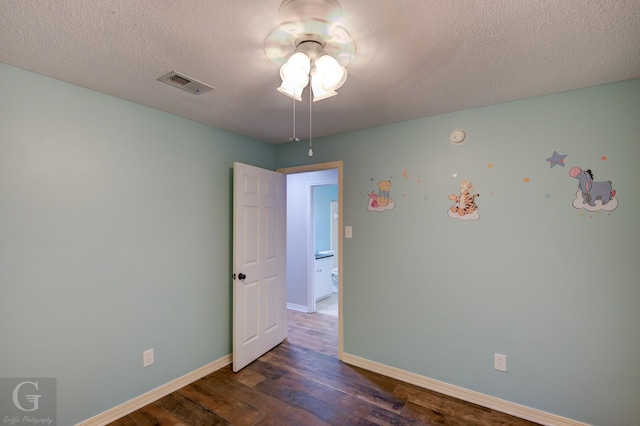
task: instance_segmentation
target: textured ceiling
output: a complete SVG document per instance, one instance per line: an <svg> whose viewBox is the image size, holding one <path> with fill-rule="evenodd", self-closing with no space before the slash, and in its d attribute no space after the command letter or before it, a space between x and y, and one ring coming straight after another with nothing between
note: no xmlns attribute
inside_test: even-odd
<svg viewBox="0 0 640 426"><path fill-rule="evenodd" d="M285 0L287 16L281 12L281 0L166 0L3 0L0 5L0 62L22 68L274 144L285 143L292 135L292 100L275 91L280 83L278 62L264 45L284 22L303 24L313 18L340 23L348 32L354 53L348 63L349 77L337 96L313 104L313 138L529 97L640 77L640 1L636 0L401 0L342 0L330 16L310 16L324 14L323 0ZM216 88L212 91L197 96L156 81L158 77L174 70ZM296 103L296 133L302 140L309 137L308 88L302 102Z"/></svg>

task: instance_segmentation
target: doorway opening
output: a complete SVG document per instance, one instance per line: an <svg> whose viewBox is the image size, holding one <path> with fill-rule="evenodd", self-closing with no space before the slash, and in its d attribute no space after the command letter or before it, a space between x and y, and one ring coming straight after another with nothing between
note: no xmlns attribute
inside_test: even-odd
<svg viewBox="0 0 640 426"><path fill-rule="evenodd" d="M318 312L318 305L323 309L322 301L333 298L338 299L335 308L338 325L338 359L342 359L343 347L343 327L342 318L343 282L342 247L343 239L342 202L343 161L324 163L276 170L286 175L295 175L291 181L287 179L287 309L303 313ZM313 188L321 188L315 198L322 197L327 202L326 215L322 217L320 228L325 229L322 236L316 236L313 205L314 193ZM316 273L325 287L318 293L315 288ZM336 185L337 197L320 193L323 191L331 193L330 185ZM289 199L291 192L305 195L295 199ZM318 261L329 269L315 268ZM332 272L335 272L335 289L332 279ZM305 180L305 175L311 178Z"/></svg>
<svg viewBox="0 0 640 426"><path fill-rule="evenodd" d="M338 317L338 267L337 258L339 250L337 244L332 247L332 227L338 227L333 224L331 208L333 203L337 204L337 169L320 172L327 175L330 179L319 183L313 181L314 172L298 175L302 177L307 176L311 178L309 182L310 187L311 207L308 219L311 226L309 238L311 242L312 252L313 272L307 285L309 294L314 295L310 300L309 311ZM338 213L336 209L335 216L336 224Z"/></svg>

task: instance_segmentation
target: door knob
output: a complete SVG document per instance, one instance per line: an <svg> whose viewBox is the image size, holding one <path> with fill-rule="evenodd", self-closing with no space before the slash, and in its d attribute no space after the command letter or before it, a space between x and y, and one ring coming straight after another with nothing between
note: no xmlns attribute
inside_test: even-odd
<svg viewBox="0 0 640 426"><path fill-rule="evenodd" d="M246 279L246 275L243 273L239 273L238 277L241 281L242 280Z"/></svg>

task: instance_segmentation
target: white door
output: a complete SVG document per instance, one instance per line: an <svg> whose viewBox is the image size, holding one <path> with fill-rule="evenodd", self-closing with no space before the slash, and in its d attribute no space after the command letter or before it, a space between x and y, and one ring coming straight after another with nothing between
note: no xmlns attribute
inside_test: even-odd
<svg viewBox="0 0 640 426"><path fill-rule="evenodd" d="M284 174L235 162L234 167L234 187L233 310L233 372L238 371L283 341L286 336L286 181Z"/></svg>

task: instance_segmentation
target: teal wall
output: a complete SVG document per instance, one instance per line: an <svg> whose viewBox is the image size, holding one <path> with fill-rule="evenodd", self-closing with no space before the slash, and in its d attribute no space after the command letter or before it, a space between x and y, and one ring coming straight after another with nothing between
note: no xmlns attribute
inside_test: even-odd
<svg viewBox="0 0 640 426"><path fill-rule="evenodd" d="M344 224L353 226L353 239L344 240L344 352L523 405L596 425L638 425L640 416L640 240L638 183L640 179L640 80L633 80L458 112L314 140L314 158L309 158L303 145L289 144L276 146L278 167L344 160ZM572 207L579 182L568 175L573 166L592 170L597 181L612 180L619 204L615 211L590 212ZM480 219L464 221L448 217L449 194L458 193L461 179L470 180L476 189ZM368 195L381 179L390 179L395 208L381 212L368 212ZM469 140L456 147L447 140L451 130L464 128ZM507 354L508 373L493 371L493 353ZM567 155L564 167L546 162L554 151Z"/></svg>
<svg viewBox="0 0 640 426"><path fill-rule="evenodd" d="M58 425L71 425L118 405L231 353L231 197L233 161L238 161L274 170L275 156L272 146L135 104L0 64L0 341L0 377L57 377ZM142 369L142 351L153 347L156 364Z"/></svg>
<svg viewBox="0 0 640 426"><path fill-rule="evenodd" d="M640 228L636 225L640 203L633 188L639 179L640 79L427 118L314 140L314 157L309 158L303 145L286 144L275 147L158 111L0 64L0 338L2 342L0 377L57 377L59 424L73 424L104 411L231 353L231 192L234 160L270 169L339 160L344 160L344 222L353 227L354 239L344 240L344 334L345 352L524 405L597 425L636 425L640 416L640 283ZM597 180L612 180L620 205L611 212L590 213L572 206L578 182L567 174L572 166L592 169ZM460 179L469 179L477 189L480 219L465 222L447 217L448 195L458 191ZM368 195L381 179L392 180L393 210L368 212ZM451 146L447 135L457 127L470 133L467 143ZM507 354L508 373L493 371L494 352ZM546 160L555 151L567 155L565 167L550 167ZM155 365L142 369L142 351L155 349Z"/></svg>
<svg viewBox="0 0 640 426"><path fill-rule="evenodd" d="M331 201L338 201L338 189L337 185L320 185L313 188L313 201L315 233L315 252L331 249Z"/></svg>

